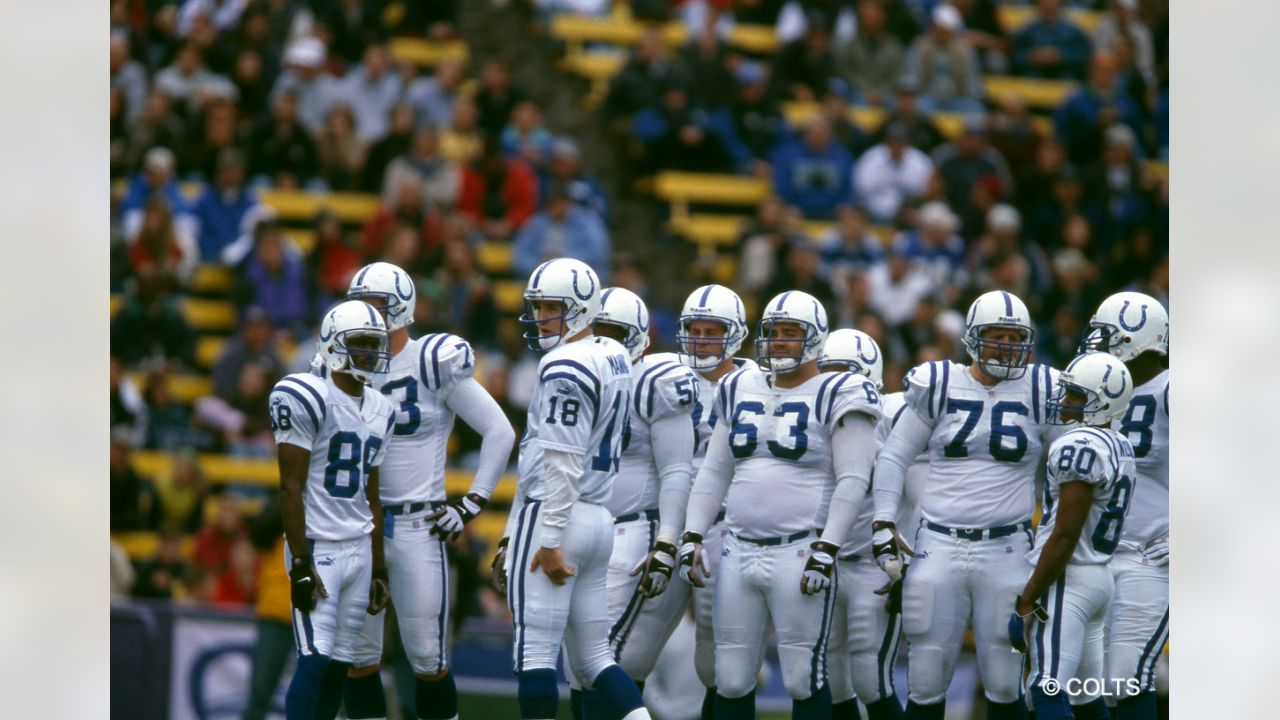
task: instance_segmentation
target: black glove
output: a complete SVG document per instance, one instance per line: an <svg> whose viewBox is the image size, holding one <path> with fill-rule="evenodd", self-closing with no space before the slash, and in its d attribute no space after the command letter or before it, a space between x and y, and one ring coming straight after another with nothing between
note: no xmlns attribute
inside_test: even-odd
<svg viewBox="0 0 1280 720"><path fill-rule="evenodd" d="M832 576L835 569L835 556L840 548L833 543L819 539L810 544L810 554L805 566L801 581L801 589L803 594L812 595L825 590L832 582Z"/></svg>
<svg viewBox="0 0 1280 720"><path fill-rule="evenodd" d="M481 512L487 503L487 499L475 493L468 494L424 517L427 522L436 522L431 532L451 542L459 537L465 525Z"/></svg>
<svg viewBox="0 0 1280 720"><path fill-rule="evenodd" d="M367 613L374 616L385 609L390 599L388 573L387 568L378 568L373 570L369 595L369 603L367 607Z"/></svg>
<svg viewBox="0 0 1280 720"><path fill-rule="evenodd" d="M705 579L710 576L710 571L706 561L703 543L703 537L700 533L692 532L685 532L682 538L682 543L679 553L679 563L681 575L696 587L705 587Z"/></svg>
<svg viewBox="0 0 1280 720"><path fill-rule="evenodd" d="M509 537L502 537L498 544L498 547L493 560L490 566L491 579L496 589L505 596L507 591L507 576L505 565L507 550L509 542Z"/></svg>
<svg viewBox="0 0 1280 720"><path fill-rule="evenodd" d="M327 593L313 563L312 556L308 555L293 556L289 573L291 588L291 599L293 607L304 612L310 612L314 610L319 598L328 598Z"/></svg>
<svg viewBox="0 0 1280 720"><path fill-rule="evenodd" d="M872 525L872 551L873 557L882 570L895 582L900 581L903 574L903 564L902 555L915 555L901 538L894 523L885 521L875 521Z"/></svg>
<svg viewBox="0 0 1280 720"><path fill-rule="evenodd" d="M661 594L667 587L676 564L677 548L670 543L663 541L658 541L650 552L633 568L631 575L643 574L638 588L645 598L652 598Z"/></svg>
<svg viewBox="0 0 1280 720"><path fill-rule="evenodd" d="M1035 601L1031 612L1026 615L1018 615L1017 608L1021 600L1020 595L1015 598L1015 609L1008 620L1008 630L1011 644L1016 651L1026 654L1028 647L1028 629L1025 621L1027 617L1033 616L1041 622L1047 622L1049 618L1047 611L1039 602Z"/></svg>

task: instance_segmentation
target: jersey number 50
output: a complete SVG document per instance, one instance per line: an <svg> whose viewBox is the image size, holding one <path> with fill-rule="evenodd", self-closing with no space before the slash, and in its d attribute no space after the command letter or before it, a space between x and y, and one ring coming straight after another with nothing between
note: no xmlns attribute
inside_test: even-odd
<svg viewBox="0 0 1280 720"><path fill-rule="evenodd" d="M362 443L360 436L353 432L345 431L335 433L330 442L328 450L328 463L325 468L324 487L331 496L341 498L352 498L359 492L362 471L366 478L372 471L372 460L383 443L380 438L371 437ZM346 478L340 478L342 473L346 474Z"/></svg>

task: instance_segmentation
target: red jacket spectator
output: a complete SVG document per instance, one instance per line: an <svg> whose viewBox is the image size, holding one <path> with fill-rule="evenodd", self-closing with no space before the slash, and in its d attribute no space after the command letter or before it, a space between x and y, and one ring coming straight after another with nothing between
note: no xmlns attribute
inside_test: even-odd
<svg viewBox="0 0 1280 720"><path fill-rule="evenodd" d="M213 522L204 526L196 535L193 550L193 563L198 567L220 574L230 564L233 550L238 540L246 537L246 526L233 498L224 497L219 504L217 516Z"/></svg>
<svg viewBox="0 0 1280 720"><path fill-rule="evenodd" d="M458 209L481 226L486 235L505 239L515 232L535 211L538 191L536 176L525 162L517 158L504 158L496 143L486 143L485 153L475 163L464 168Z"/></svg>

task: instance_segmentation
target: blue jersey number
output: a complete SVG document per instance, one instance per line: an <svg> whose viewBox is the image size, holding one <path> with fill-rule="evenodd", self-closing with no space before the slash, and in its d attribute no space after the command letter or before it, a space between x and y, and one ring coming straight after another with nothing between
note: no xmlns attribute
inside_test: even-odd
<svg viewBox="0 0 1280 720"><path fill-rule="evenodd" d="M802 402L789 402L781 404L774 413L774 417L783 417L790 414L795 414L795 423L790 425L787 437L794 438L794 443L789 446L775 440L768 440L766 444L771 454L781 459L796 461L806 453L808 444L807 427L810 411L809 405ZM734 457L740 459L752 456L758 447L758 426L747 415L763 416L765 411L762 403L757 401L743 401L736 406L733 414L730 446Z"/></svg>
<svg viewBox="0 0 1280 720"><path fill-rule="evenodd" d="M700 400L695 400L692 415L692 421L694 430L695 444L695 454L701 454L705 451L702 447L702 443L709 438L701 436L700 430L703 413L708 410L707 406L703 405ZM709 412L707 419L709 427L713 432L718 420L715 410L714 404L709 407Z"/></svg>
<svg viewBox="0 0 1280 720"><path fill-rule="evenodd" d="M381 439L373 437L362 443L361 438L355 432L344 431L335 433L330 441L325 472L324 487L331 496L339 498L352 498L359 492L362 473L367 477L372 471L372 461L382 443ZM340 476L345 472L345 478Z"/></svg>
<svg viewBox="0 0 1280 720"><path fill-rule="evenodd" d="M629 443L629 412L629 408L623 408L622 401L622 394L618 393L612 406L610 419L599 447L599 451L592 459L592 469L596 471L607 472L612 468L615 472L619 466L622 446ZM619 427L619 413L621 409L623 415L621 422L622 431L618 433L619 437L616 443L614 437L615 432Z"/></svg>
<svg viewBox="0 0 1280 720"><path fill-rule="evenodd" d="M383 394L399 402L399 407L397 413L397 421L394 426L393 433L397 436L406 436L413 435L420 426L421 418L421 412L418 403L418 384L416 379L410 375L385 384L382 388ZM399 399L395 393L403 389L403 397Z"/></svg>
<svg viewBox="0 0 1280 720"><path fill-rule="evenodd" d="M1132 397L1126 413L1122 420L1118 431L1128 437L1133 447L1135 458L1144 458L1151 449L1153 434L1152 428L1156 415L1156 401L1153 395L1140 395Z"/></svg>
<svg viewBox="0 0 1280 720"><path fill-rule="evenodd" d="M996 460L1015 463L1022 460L1028 448L1028 438L1023 427L1007 420L1009 414L1026 417L1030 412L1024 403L1016 401L999 401L993 406L988 447L990 455ZM954 438L944 446L944 456L950 458L961 458L969 456L968 440L976 428L985 408L984 401L948 398L947 413L965 413L962 425ZM1006 444L1006 438L1012 438L1012 448Z"/></svg>
<svg viewBox="0 0 1280 720"><path fill-rule="evenodd" d="M1118 545L1122 532L1124 522L1132 497L1132 482L1128 476L1121 476L1116 483L1111 496L1091 537L1092 546L1098 552L1109 555L1114 553Z"/></svg>
<svg viewBox="0 0 1280 720"><path fill-rule="evenodd" d="M576 427L580 409L580 403L574 398L565 398L561 404L560 397L553 395L549 400L549 413L545 421L549 424L557 424L557 406L560 406L559 423L567 427Z"/></svg>

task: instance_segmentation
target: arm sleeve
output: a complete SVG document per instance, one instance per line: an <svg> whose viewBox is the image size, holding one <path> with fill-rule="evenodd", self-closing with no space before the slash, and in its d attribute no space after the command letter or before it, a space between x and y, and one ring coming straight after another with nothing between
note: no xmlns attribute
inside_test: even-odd
<svg viewBox="0 0 1280 720"><path fill-rule="evenodd" d="M847 414L831 436L832 446L832 456L836 483L822 539L839 546L845 543L865 501L869 487L876 454L875 423L869 415L858 413Z"/></svg>
<svg viewBox="0 0 1280 720"><path fill-rule="evenodd" d="M652 421L650 428L652 449L659 476L659 506L660 524L658 540L676 543L683 529L692 483L692 468L691 463L694 446L694 439L690 420L685 414L677 414Z"/></svg>
<svg viewBox="0 0 1280 720"><path fill-rule="evenodd" d="M491 497L509 460L511 448L515 440L514 430L498 404L474 378L469 377L456 385L447 398L447 406L482 437L479 462L470 491L487 498Z"/></svg>
<svg viewBox="0 0 1280 720"><path fill-rule="evenodd" d="M688 513L685 524L686 530L704 534L710 526L722 505L733 474L733 459L728 440L728 423L720 422L715 428L710 439L707 452L694 483L690 494Z"/></svg>
<svg viewBox="0 0 1280 720"><path fill-rule="evenodd" d="M558 548L573 505L581 494L579 483L586 457L581 453L569 452L547 448L542 455L544 477L548 491L540 514L542 526L541 547Z"/></svg>
<svg viewBox="0 0 1280 720"><path fill-rule="evenodd" d="M906 471L918 456L927 449L933 428L910 406L902 414L892 431L875 464L875 484L873 493L875 505L874 521L896 522L899 504L905 482Z"/></svg>

